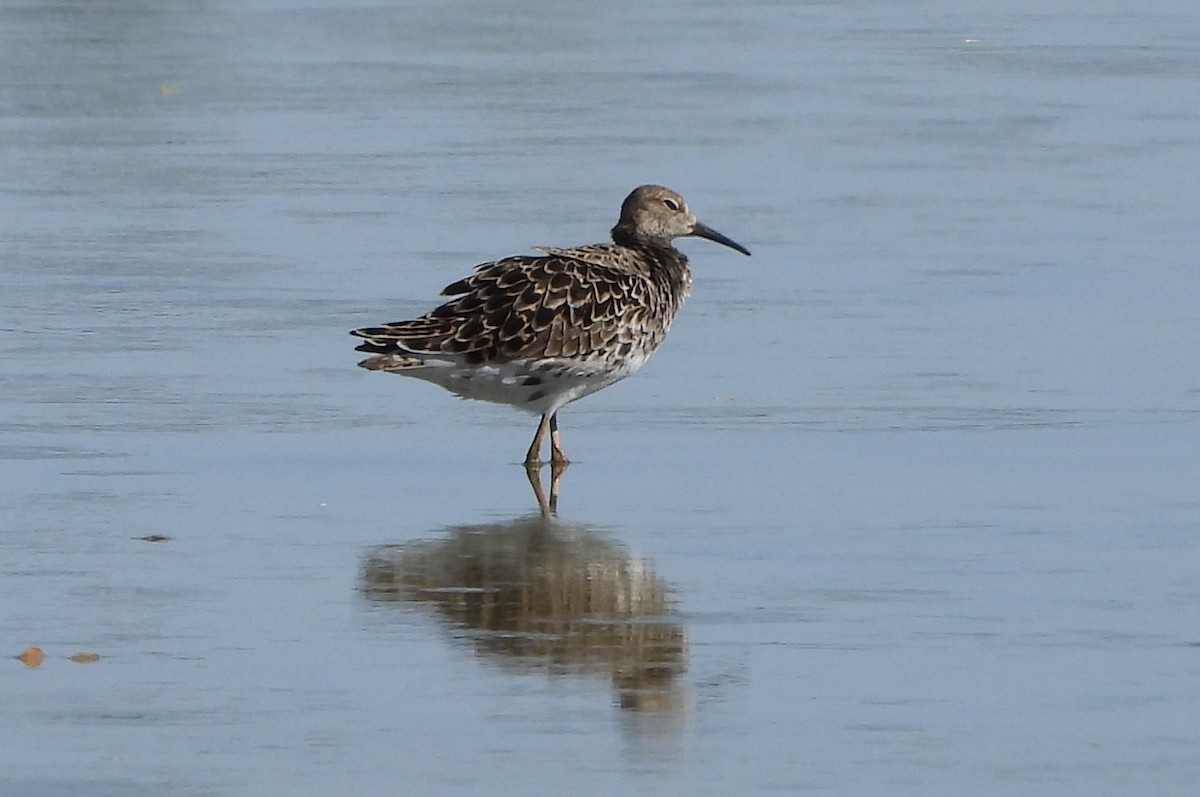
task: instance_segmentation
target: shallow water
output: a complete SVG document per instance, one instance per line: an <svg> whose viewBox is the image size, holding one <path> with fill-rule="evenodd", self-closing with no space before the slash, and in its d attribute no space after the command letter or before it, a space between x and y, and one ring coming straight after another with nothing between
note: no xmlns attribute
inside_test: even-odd
<svg viewBox="0 0 1200 797"><path fill-rule="evenodd" d="M1192 794L1200 775L1200 458L1198 269L1200 15L1187 3L1050 12L1041 4L907 3L523 5L205 4L187 10L116 1L81 5L9 4L0 11L0 566L0 654L41 646L44 664L0 666L0 794L766 794ZM637 377L565 410L559 521L544 523L519 465L535 421L505 408L462 403L430 386L360 371L346 329L418 313L474 263L536 246L601 241L630 187L653 180L680 190L703 220L752 249L751 260L703 241L686 241L697 285L664 347Z"/></svg>

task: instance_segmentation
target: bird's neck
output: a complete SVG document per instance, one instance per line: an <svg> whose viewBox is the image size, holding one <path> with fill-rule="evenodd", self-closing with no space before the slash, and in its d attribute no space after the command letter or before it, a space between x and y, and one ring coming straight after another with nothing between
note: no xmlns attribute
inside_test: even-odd
<svg viewBox="0 0 1200 797"><path fill-rule="evenodd" d="M678 253L669 241L649 240L638 235L634 226L618 223L611 231L612 240L617 245L635 249L641 249L656 252Z"/></svg>
<svg viewBox="0 0 1200 797"><path fill-rule="evenodd" d="M619 223L611 229L611 235L613 242L618 245L633 248L640 248L643 244L638 238L632 225L627 225Z"/></svg>

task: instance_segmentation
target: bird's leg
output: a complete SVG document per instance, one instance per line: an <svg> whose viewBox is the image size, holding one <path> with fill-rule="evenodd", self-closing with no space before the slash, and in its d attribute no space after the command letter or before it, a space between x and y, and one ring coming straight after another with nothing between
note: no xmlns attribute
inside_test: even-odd
<svg viewBox="0 0 1200 797"><path fill-rule="evenodd" d="M550 416L549 423L549 427L551 435L551 464L559 466L565 466L569 464L569 460L566 456L561 447L556 413Z"/></svg>
<svg viewBox="0 0 1200 797"><path fill-rule="evenodd" d="M542 441L545 435L547 428L556 429L556 424L553 419L553 416L543 415L541 419L535 435L526 455L525 462L526 467L535 467L540 465L540 452ZM552 445L554 439L557 435L557 431L552 431Z"/></svg>

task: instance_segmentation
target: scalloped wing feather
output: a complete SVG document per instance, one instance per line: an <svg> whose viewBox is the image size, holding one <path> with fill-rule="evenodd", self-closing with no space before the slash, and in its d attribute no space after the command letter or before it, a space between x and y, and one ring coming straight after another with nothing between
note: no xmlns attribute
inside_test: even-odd
<svg viewBox="0 0 1200 797"><path fill-rule="evenodd" d="M472 275L447 286L441 293L456 297L419 318L356 330L352 333L367 340L357 350L380 354L422 355L446 358L473 365L555 357L597 359L628 356L634 348L652 350L661 340L691 281L686 278L683 292L672 291L652 279L651 264L624 248L598 244L570 249L539 247L543 256L515 256L479 265ZM647 311L665 302L669 303L666 322ZM679 264L687 278L685 260Z"/></svg>

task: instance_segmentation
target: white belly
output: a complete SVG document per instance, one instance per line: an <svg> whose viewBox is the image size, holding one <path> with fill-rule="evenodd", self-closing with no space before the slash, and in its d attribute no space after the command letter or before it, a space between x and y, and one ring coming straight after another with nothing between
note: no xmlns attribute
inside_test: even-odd
<svg viewBox="0 0 1200 797"><path fill-rule="evenodd" d="M505 404L539 415L553 413L563 406L615 383L637 371L649 357L647 353L641 356L632 356L617 364L603 362L560 359L524 360L493 365L467 366L455 362L426 360L423 365L396 372L437 384L463 398Z"/></svg>

